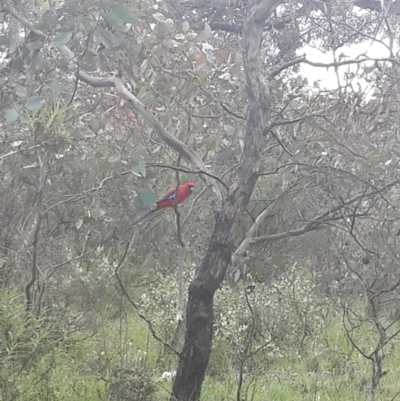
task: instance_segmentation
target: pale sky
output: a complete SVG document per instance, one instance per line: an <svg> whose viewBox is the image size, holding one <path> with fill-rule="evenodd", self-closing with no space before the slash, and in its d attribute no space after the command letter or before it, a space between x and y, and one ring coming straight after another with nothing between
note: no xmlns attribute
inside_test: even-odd
<svg viewBox="0 0 400 401"><path fill-rule="evenodd" d="M341 53L347 57L341 59L343 60L355 59L362 55L376 59L381 58L389 57L390 55L389 51L383 44L376 42L371 43L371 39L362 43L342 48L337 52L337 59ZM301 75L308 79L311 86L314 81L320 81L320 87L324 89L333 89L337 88L337 79L335 71L333 67L329 68L314 67L303 63L300 67L300 75ZM332 53L327 54L309 46L306 46L298 52L299 56L305 53L307 59L314 62L330 63L335 61ZM345 71L356 71L357 66L343 66L339 68L341 80ZM367 85L365 81L358 81L363 89L363 90L367 90ZM371 66L374 62L365 62L363 65ZM343 84L344 80L340 83ZM384 42L387 43L386 39Z"/></svg>

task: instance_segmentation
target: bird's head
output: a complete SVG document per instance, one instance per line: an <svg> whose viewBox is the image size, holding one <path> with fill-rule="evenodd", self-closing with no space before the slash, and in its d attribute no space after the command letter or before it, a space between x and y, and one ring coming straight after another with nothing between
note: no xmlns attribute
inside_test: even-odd
<svg viewBox="0 0 400 401"><path fill-rule="evenodd" d="M192 188L195 186L193 182L188 182L185 184L187 192L190 194L192 192Z"/></svg>

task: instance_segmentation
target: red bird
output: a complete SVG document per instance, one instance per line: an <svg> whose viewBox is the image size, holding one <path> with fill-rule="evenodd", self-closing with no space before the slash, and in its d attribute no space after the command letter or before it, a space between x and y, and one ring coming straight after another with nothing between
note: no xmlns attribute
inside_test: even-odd
<svg viewBox="0 0 400 401"><path fill-rule="evenodd" d="M137 220L133 223L135 224L139 223L152 214L157 211L166 208L174 207L175 199L176 189L171 189L162 197L156 202L156 207L147 212ZM188 182L183 184L178 187L177 196L177 204L179 204L186 200L190 195L194 186L194 182Z"/></svg>

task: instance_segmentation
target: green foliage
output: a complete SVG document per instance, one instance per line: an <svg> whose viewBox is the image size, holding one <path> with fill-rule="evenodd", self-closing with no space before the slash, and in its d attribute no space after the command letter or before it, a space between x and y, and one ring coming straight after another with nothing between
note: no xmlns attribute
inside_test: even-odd
<svg viewBox="0 0 400 401"><path fill-rule="evenodd" d="M257 284L247 293L224 285L215 297L215 318L216 322L215 339L215 351L212 358L216 372L221 371L218 362L228 359L234 364L238 354L247 346L249 335L253 336L251 351L259 350L249 363L248 369L255 370L267 360L276 362L296 343L299 350L306 348L323 323L319 315L320 307L316 302L312 291L313 283L300 271L287 275L283 274L271 283Z"/></svg>
<svg viewBox="0 0 400 401"><path fill-rule="evenodd" d="M103 390L103 386L90 377L82 378L80 372L82 368L81 361L73 360L68 350L70 346L55 324L48 323L45 315L38 318L32 316L27 313L24 305L20 298L10 291L0 290L0 401L53 401L80 400L86 396L85 400L91 400L98 399L96 394L100 394Z"/></svg>
<svg viewBox="0 0 400 401"><path fill-rule="evenodd" d="M119 401L124 400L139 399L144 401L151 400L155 391L155 386L139 372L128 369L120 369L114 371L112 382L109 388L110 401L111 400Z"/></svg>
<svg viewBox="0 0 400 401"><path fill-rule="evenodd" d="M133 310L125 306L118 319L113 319L103 303L97 312L98 322L96 331L60 332L60 327L45 314L38 318L28 315L22 302L14 293L2 289L0 296L0 401L7 401L102 401L108 399L154 401L166 400L171 384L168 373L173 370L176 362L173 356L165 353L164 347L151 337L147 324L139 319ZM241 393L245 400L259 401L272 400L336 401L365 400L370 366L352 347L344 332L340 314L328 304L320 305L318 310L309 309L309 315L300 313L309 308L308 304L314 296L306 295L309 282L304 276L296 281L296 302L287 279L283 277L274 283L279 289L280 296L262 286L257 285L255 298L251 304L259 316L257 329L265 336L279 328L264 319L276 317L283 337L275 339L265 351L245 360ZM240 372L240 364L248 326L246 301L242 291L224 286L216 297L216 326L215 343L208 375L202 396L203 401L221 400L228 401L236 398ZM157 333L167 341L172 340L175 324L174 319L175 279L160 278L159 282L140 290L141 310L146 312ZM400 351L396 345L388 355L386 360L388 372L379 390L380 400L390 400L398 390ZM369 331L359 332L361 348L366 349L373 343ZM303 341L298 341L306 320L309 334ZM287 324L295 320L300 327L284 328L284 316L288 316ZM253 349L261 344L256 341ZM298 301L298 309L293 305Z"/></svg>

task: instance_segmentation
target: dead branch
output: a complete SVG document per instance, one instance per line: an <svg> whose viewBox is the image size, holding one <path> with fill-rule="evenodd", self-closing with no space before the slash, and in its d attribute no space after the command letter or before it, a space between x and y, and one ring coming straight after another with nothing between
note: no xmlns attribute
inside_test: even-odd
<svg viewBox="0 0 400 401"><path fill-rule="evenodd" d="M263 236L250 239L248 243L252 245L276 241L287 238L299 236L312 231L320 227L321 225L330 220L330 216L339 211L347 206L359 201L361 199L367 199L386 191L394 186L399 183L399 180L394 180L389 183L377 189L364 194L358 195L340 204L317 216L304 225L303 227L297 230L292 230L285 232Z"/></svg>

